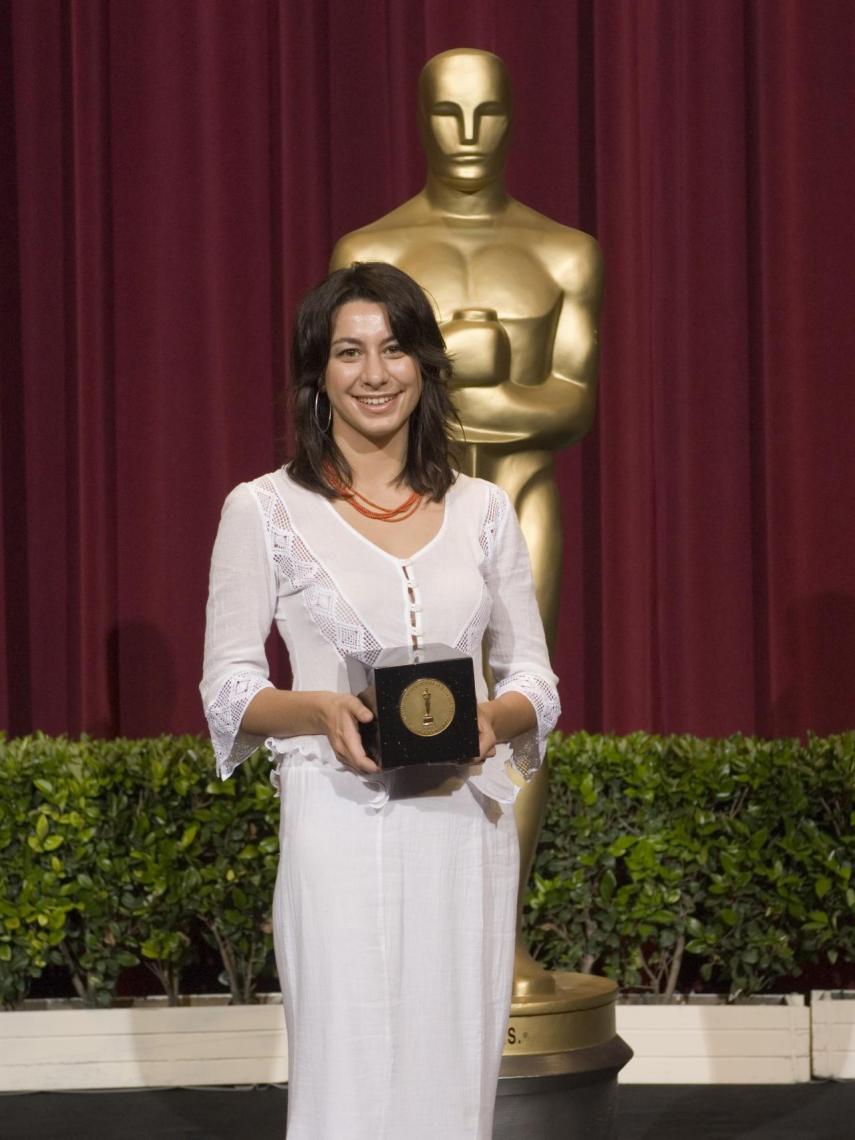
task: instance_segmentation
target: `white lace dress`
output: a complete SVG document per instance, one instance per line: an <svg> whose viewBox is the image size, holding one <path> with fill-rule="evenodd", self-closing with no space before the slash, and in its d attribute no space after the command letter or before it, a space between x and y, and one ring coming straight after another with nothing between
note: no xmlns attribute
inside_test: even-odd
<svg viewBox="0 0 855 1140"><path fill-rule="evenodd" d="M446 496L442 528L428 544L407 560L391 556L360 535L320 496L299 487L281 470L237 487L226 500L212 558L202 694L220 770L224 778L264 740L239 730L244 711L256 692L270 685L264 644L274 622L289 651L295 689L347 691L346 655L370 664L382 648L412 644L413 638L452 645L473 657L479 700L488 696L481 669L484 639L498 694L513 690L526 694L537 712L537 729L503 747L484 766L430 770L433 786L417 788L406 769L364 778L339 764L325 737L268 738L281 795L280 864L272 913L289 1040L288 1140L488 1140L509 1007L514 946L518 850L509 762L527 776L538 764L560 709L533 589L527 550L507 494L490 483L460 475Z"/></svg>

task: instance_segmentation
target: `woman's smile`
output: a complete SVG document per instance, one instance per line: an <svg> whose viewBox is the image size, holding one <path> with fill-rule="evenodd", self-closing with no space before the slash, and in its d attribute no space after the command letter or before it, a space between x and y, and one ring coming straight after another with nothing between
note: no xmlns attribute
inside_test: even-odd
<svg viewBox="0 0 855 1140"><path fill-rule="evenodd" d="M354 397L363 407L374 410L384 410L390 407L393 401L399 393L385 393L381 395L367 395Z"/></svg>

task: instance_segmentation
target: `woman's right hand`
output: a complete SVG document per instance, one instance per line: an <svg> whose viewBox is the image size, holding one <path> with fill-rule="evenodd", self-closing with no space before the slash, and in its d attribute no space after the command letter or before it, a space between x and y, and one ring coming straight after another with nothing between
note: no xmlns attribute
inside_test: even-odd
<svg viewBox="0 0 855 1140"><path fill-rule="evenodd" d="M338 759L347 766L362 774L374 774L381 770L365 753L359 731L359 723L366 724L373 720L373 714L359 698L351 694L328 692L321 703L322 729Z"/></svg>

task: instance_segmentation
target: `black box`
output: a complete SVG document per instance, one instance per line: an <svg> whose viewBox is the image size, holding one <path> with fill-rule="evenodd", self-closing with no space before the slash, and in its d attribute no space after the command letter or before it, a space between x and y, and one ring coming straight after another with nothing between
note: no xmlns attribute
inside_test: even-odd
<svg viewBox="0 0 855 1140"><path fill-rule="evenodd" d="M348 673L351 690L374 712L374 721L359 727L366 753L383 769L429 764L465 763L477 759L479 750L474 670L471 658L444 644L430 644L418 649L406 647L383 650L372 667L367 668L354 659L348 659Z"/></svg>

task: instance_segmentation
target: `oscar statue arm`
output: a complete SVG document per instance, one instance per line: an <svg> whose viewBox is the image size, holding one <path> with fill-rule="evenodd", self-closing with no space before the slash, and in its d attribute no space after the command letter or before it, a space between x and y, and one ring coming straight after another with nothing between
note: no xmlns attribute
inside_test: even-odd
<svg viewBox="0 0 855 1140"><path fill-rule="evenodd" d="M467 384L468 367L461 370L452 394L469 443L492 443L514 451L515 447L552 450L572 444L586 435L595 415L598 354L598 325L602 295L602 259L596 241L584 234L585 240L580 250L578 240L571 256L559 261L553 270L563 292L552 345L550 372L543 378L525 378L527 382L499 377L498 385L485 384L483 378ZM456 356L455 329L449 329L448 348ZM459 347L463 349L465 332L461 330ZM461 364L467 353L460 352Z"/></svg>

